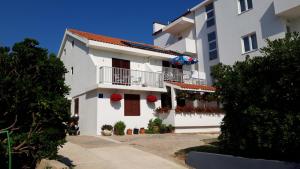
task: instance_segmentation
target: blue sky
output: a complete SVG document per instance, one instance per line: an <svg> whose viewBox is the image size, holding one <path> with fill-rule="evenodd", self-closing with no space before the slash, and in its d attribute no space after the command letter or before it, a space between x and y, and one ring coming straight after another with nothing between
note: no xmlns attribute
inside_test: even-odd
<svg viewBox="0 0 300 169"><path fill-rule="evenodd" d="M165 23L184 13L187 9L192 7L201 2L203 0L79 0L6 0L1 2L0 18L1 22L0 29L0 46L10 46L14 43L22 40L27 37L34 38L38 40L41 46L49 49L49 52L57 53L64 32L66 28L72 28L104 35L152 44L152 21L158 21Z"/></svg>

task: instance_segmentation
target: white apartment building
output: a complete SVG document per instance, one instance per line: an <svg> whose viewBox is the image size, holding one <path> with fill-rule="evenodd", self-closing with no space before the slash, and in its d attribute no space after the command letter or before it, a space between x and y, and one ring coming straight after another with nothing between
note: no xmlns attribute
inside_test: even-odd
<svg viewBox="0 0 300 169"><path fill-rule="evenodd" d="M175 126L175 133L198 132L218 132L224 114L210 111L198 113L188 112L174 112L178 105L176 98L178 92L185 91L200 94L210 93L215 91L214 87L205 85L205 80L188 66L183 66L184 70L177 68L179 67L172 68L170 60L182 54L155 46L81 31L72 29L66 29L58 55L68 71L65 76L66 83L71 89L70 93L68 97L71 101L71 113L79 115L79 126L81 134L86 135L99 135L101 132L101 126L106 124L113 125L118 121L122 121L126 124L126 128L147 128L149 120L158 117L162 119L165 124ZM171 109L169 113L158 114L155 110L160 107L167 107ZM184 104L194 104L195 102L184 101ZM200 101L196 104L200 105Z"/></svg>
<svg viewBox="0 0 300 169"><path fill-rule="evenodd" d="M220 63L232 65L237 61L243 61L247 55L252 56L261 56L259 49L266 45L266 39L270 39L283 38L287 32L300 32L300 0L205 0L189 10L185 13L168 24L163 24L156 22L153 23L153 27L154 45L167 49L180 52L192 56L198 57L199 62L195 69L205 73L208 83L211 84L210 70L212 66Z"/></svg>

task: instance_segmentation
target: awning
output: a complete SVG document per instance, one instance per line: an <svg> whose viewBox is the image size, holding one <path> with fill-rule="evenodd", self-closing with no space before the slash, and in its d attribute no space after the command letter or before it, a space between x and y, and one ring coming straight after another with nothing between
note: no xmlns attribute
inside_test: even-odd
<svg viewBox="0 0 300 169"><path fill-rule="evenodd" d="M212 86L202 85L191 84L176 82L165 82L166 86L169 86L179 90L193 91L206 92L215 92L216 88Z"/></svg>

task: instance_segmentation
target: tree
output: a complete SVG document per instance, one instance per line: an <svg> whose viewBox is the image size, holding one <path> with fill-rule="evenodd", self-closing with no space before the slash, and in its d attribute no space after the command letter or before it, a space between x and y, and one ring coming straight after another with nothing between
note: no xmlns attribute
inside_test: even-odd
<svg viewBox="0 0 300 169"><path fill-rule="evenodd" d="M70 104L66 97L70 89L64 84L64 76L67 71L60 60L52 54L48 55L47 50L40 47L38 41L31 39L26 39L23 41L15 44L11 50L6 47L0 47L0 126L0 130L9 130L12 141L13 161L14 168L34 168L37 161L43 158L55 158L57 155L58 147L64 144L66 135L65 130L66 126L64 122L68 121L69 117L69 110ZM0 166L5 166L6 152L1 150L5 148L7 139L0 135L0 159Z"/></svg>
<svg viewBox="0 0 300 169"><path fill-rule="evenodd" d="M243 62L238 62L231 66L221 64L213 68L212 76L216 79L215 85L217 89L217 94L223 104L226 115L221 126L220 145L222 150L233 154L242 155L253 157L278 159L287 160L300 160L300 63L300 37L298 33L287 34L285 38L272 41L267 40L267 46L261 50L263 57L248 58Z"/></svg>

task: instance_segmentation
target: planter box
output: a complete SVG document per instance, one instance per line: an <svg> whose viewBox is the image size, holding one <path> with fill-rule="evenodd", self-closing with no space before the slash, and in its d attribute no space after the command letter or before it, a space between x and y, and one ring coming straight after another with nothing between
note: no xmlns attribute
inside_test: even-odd
<svg viewBox="0 0 300 169"><path fill-rule="evenodd" d="M220 130L220 125L224 116L224 114L216 113L177 113L176 114L174 110L171 110L170 113L165 113L159 114L159 118L161 118L162 119L164 124L170 124L174 126L175 128L175 133L190 133L195 132L212 133L219 132Z"/></svg>
<svg viewBox="0 0 300 169"><path fill-rule="evenodd" d="M208 153L200 152L190 152L187 157L186 161L187 162L185 163L194 168L201 169L295 169L300 167L300 164L272 160L256 159L251 159L239 157L237 157L229 155L224 155Z"/></svg>

